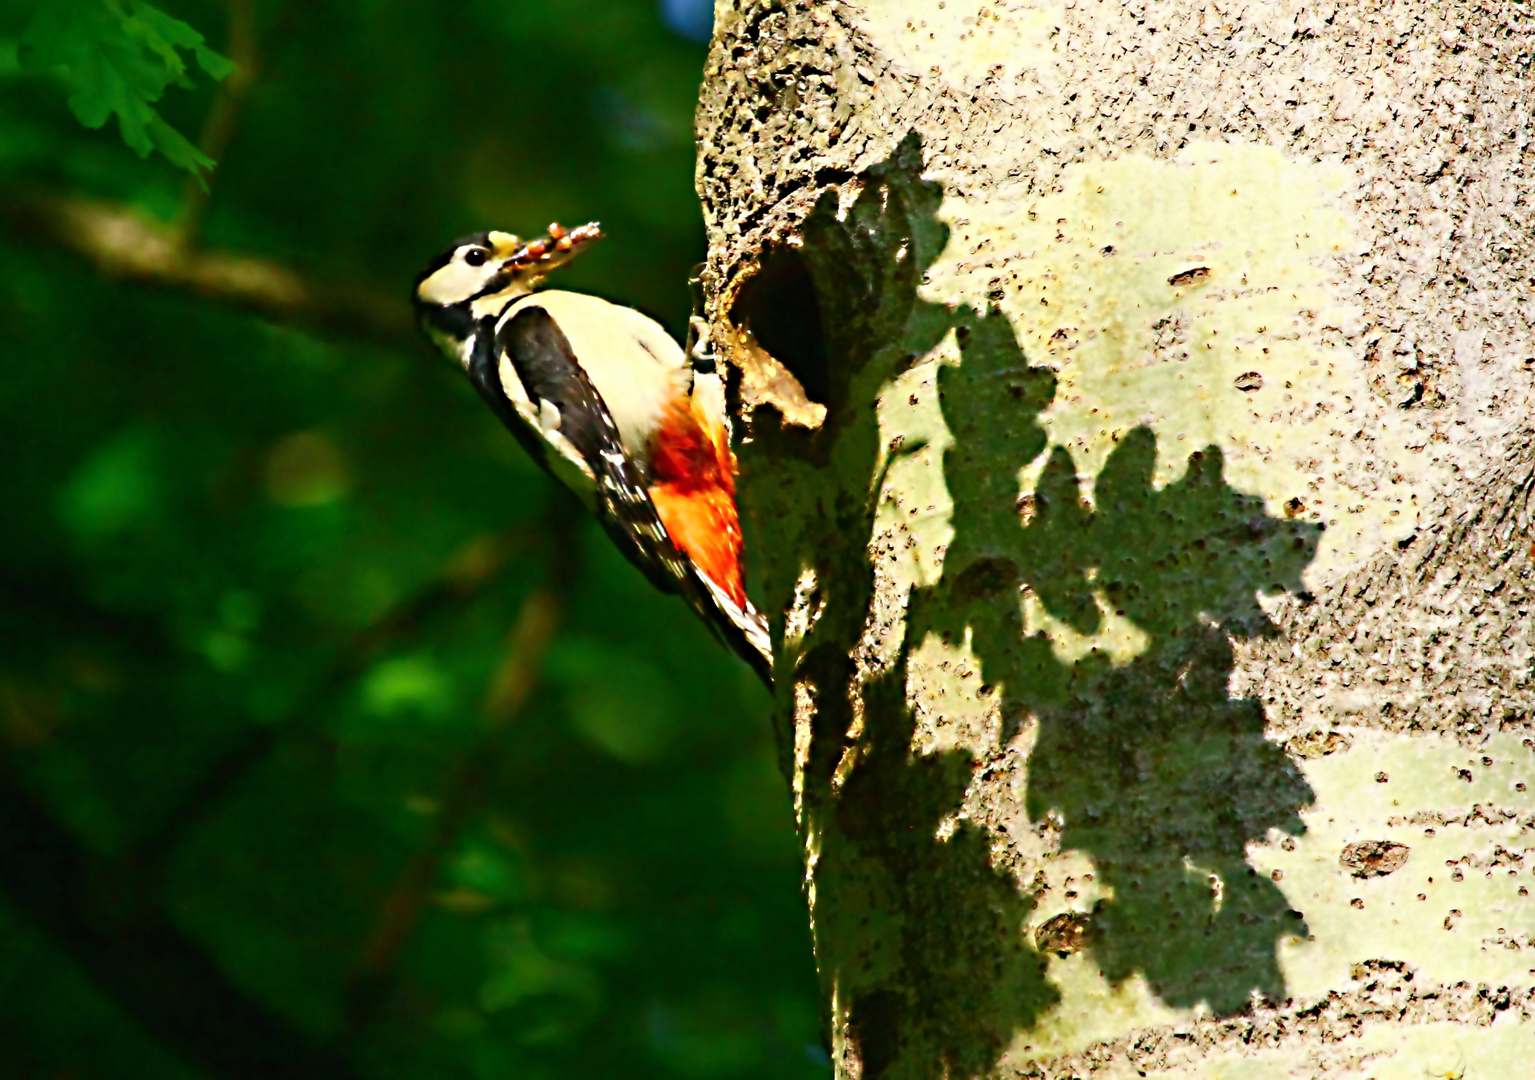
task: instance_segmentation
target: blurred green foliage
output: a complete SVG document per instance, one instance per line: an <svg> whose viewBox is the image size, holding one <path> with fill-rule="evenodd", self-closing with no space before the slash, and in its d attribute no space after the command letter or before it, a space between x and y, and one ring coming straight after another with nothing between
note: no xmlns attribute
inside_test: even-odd
<svg viewBox="0 0 1535 1080"><path fill-rule="evenodd" d="M158 148L170 162L197 174L215 163L161 118L153 107L171 83L191 88L181 50L191 50L203 71L215 80L229 76L235 65L205 45L203 36L189 25L140 0L41 0L20 40L19 57L23 67L44 72L55 70L70 84L69 105L79 120L89 128L100 128L115 113L124 141L142 157Z"/></svg>
<svg viewBox="0 0 1535 1080"><path fill-rule="evenodd" d="M827 1074L787 787L775 768L766 693L675 599L658 596L498 427L461 377L423 343L326 339L174 290L122 282L41 241L0 237L0 498L0 1075L110 1080L323 1075L334 1078L816 1077ZM221 48L242 12L253 29L241 93L206 81L162 98L149 80L115 91L158 106L168 130L196 132L225 117L207 201L182 171L74 118L105 120L107 93L82 107L78 76L20 51L38 4L0 0L0 188L106 201L189 231L202 249L275 259L314 282L349 283L406 301L414 271L452 237L486 226L531 233L549 221L601 220L610 238L561 274L561 283L636 305L683 331L688 267L703 254L690 128L704 48L668 30L653 0L476 1L440 6L401 0L166 0L165 11ZM523 703L497 679L521 664L536 677ZM539 612L558 620L540 661Z"/></svg>

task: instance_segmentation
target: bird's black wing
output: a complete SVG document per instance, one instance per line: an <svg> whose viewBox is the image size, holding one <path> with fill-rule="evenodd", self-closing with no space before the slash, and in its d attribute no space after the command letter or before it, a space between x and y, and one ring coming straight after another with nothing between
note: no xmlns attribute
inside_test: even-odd
<svg viewBox="0 0 1535 1080"><path fill-rule="evenodd" d="M497 333L495 352L506 356L536 409L543 401L553 404L560 412L559 431L592 471L600 520L614 541L656 587L669 592L678 592L679 580L688 577L688 560L674 547L649 497L644 477L625 453L618 432L607 407L575 357L567 338L544 309L529 305L503 324ZM505 401L505 392L496 373L495 388ZM547 449L540 445L535 456L546 461ZM517 425L526 432L529 427L519 419Z"/></svg>
<svg viewBox="0 0 1535 1080"><path fill-rule="evenodd" d="M505 354L534 406L550 401L560 411L560 431L590 467L596 487L598 520L619 549L663 592L679 593L718 635L771 686L771 666L766 654L766 626L753 608L742 612L707 581L693 563L675 547L648 493L648 479L626 453L609 410L575 356L568 339L545 309L534 304L523 307L496 334L495 354ZM492 356L488 376L502 403L496 410L519 437L538 438L517 415L497 377ZM534 456L546 461L542 446Z"/></svg>
<svg viewBox="0 0 1535 1080"><path fill-rule="evenodd" d="M496 318L493 314L482 319L476 331L471 337L471 350L466 370L473 386L497 417L532 457L547 468L545 450L539 437L520 416L501 385L499 375L499 351L496 340L495 324Z"/></svg>

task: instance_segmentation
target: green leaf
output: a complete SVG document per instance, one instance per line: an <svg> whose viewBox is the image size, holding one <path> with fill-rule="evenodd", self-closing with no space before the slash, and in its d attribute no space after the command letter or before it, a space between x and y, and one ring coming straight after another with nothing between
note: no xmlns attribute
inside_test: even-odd
<svg viewBox="0 0 1535 1080"><path fill-rule="evenodd" d="M392 658L376 665L363 680L362 687L364 703L368 711L377 716L388 717L411 713L432 718L444 717L453 707L452 684L445 673L427 656Z"/></svg>
<svg viewBox="0 0 1535 1080"><path fill-rule="evenodd" d="M213 79L220 81L227 77L235 71L236 67L234 62L215 51L200 44L194 51L199 65L206 74Z"/></svg>
<svg viewBox="0 0 1535 1080"><path fill-rule="evenodd" d="M154 146L171 163L189 171L202 180L202 170L211 171L215 166L216 162L201 151L197 147L150 109L147 129Z"/></svg>
<svg viewBox="0 0 1535 1080"><path fill-rule="evenodd" d="M81 124L96 129L116 114L124 142L142 158L156 149L172 163L193 173L200 180L216 164L160 116L153 107L170 84L191 87L182 50L191 50L199 66L211 79L223 79L235 69L232 62L206 46L203 36L192 27L139 0L43 0L21 38L19 60L24 69L60 71L70 87L68 103Z"/></svg>
<svg viewBox="0 0 1535 1080"><path fill-rule="evenodd" d="M165 501L164 464L161 443L152 427L134 426L109 439L86 458L59 492L58 511L69 532L80 541L108 540L127 530L148 526L162 511Z"/></svg>

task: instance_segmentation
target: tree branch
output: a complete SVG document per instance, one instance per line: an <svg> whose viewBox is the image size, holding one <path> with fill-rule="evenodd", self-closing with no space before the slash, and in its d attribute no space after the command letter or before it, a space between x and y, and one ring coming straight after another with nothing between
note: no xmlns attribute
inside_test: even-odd
<svg viewBox="0 0 1535 1080"><path fill-rule="evenodd" d="M417 345L407 298L375 289L315 281L276 261L194 249L185 244L180 227L150 221L118 204L11 188L0 192L0 220L17 233L56 246L90 261L100 273L156 287L189 292L228 306L317 331L360 339L395 348Z"/></svg>
<svg viewBox="0 0 1535 1080"><path fill-rule="evenodd" d="M411 858L384 899L375 927L363 951L350 988L351 1034L355 1039L373 1019L393 986L398 962L413 937L445 856L456 846L459 836L485 803L487 782L494 774L506 742L505 735L520 718L542 674L545 657L560 623L569 588L580 562L575 541L578 509L570 499L559 499L551 512L552 554L545 586L528 596L509 635L506 653L488 686L480 707L485 723L484 734L455 763L444 786L436 828L430 842Z"/></svg>
<svg viewBox="0 0 1535 1080"><path fill-rule="evenodd" d="M257 40L254 0L228 0L228 56L236 67L219 85L199 139L199 149L214 162L221 162L238 129L240 120L259 74L261 58ZM205 179L189 177L184 187L182 216L177 226L181 243L190 247L195 242L219 175L217 169Z"/></svg>

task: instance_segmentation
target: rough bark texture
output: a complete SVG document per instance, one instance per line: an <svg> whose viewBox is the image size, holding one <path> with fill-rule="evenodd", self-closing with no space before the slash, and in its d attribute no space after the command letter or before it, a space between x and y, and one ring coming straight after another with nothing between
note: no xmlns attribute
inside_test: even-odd
<svg viewBox="0 0 1535 1080"><path fill-rule="evenodd" d="M1530 80L1535 21L1526 5L898 2L814 5L721 0L699 116L699 184L710 232L709 321L739 375L739 440L753 564L777 644L782 753L805 846L806 885L839 1076L1524 1076L1535 1008L1535 733L1531 724L1532 255Z"/></svg>

